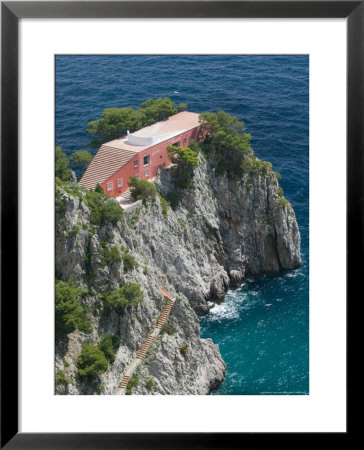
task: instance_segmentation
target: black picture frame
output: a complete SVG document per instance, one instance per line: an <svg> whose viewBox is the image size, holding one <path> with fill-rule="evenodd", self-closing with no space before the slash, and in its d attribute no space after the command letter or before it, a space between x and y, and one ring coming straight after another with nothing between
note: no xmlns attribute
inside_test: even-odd
<svg viewBox="0 0 364 450"><path fill-rule="evenodd" d="M18 187L16 182L18 174L18 21L22 18L191 18L347 18L347 234L347 304L363 274L363 194L364 104L364 1L255 1L114 1L72 2L53 1L24 2L10 1L1 2L1 302L1 448L12 449L131 449L148 448L153 449L216 448L256 448L270 445L279 437L281 446L292 446L298 437L296 433L195 433L73 433L59 434L18 432L18 302ZM324 433L314 434L315 444L328 437ZM298 439L304 445L312 433L305 433ZM348 437L349 427L347 433L337 433L336 440Z"/></svg>

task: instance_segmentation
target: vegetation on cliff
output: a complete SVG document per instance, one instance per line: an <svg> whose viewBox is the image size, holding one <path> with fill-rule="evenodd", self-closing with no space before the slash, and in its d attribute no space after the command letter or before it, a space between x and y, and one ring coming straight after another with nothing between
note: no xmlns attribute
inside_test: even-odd
<svg viewBox="0 0 364 450"><path fill-rule="evenodd" d="M60 339L77 329L87 333L91 331L91 325L89 320L87 317L87 312L85 308L81 306L78 301L78 297L81 293L81 289L75 287L72 281L65 282L58 280L60 281L56 281L55 292L55 329L56 339Z"/></svg>
<svg viewBox="0 0 364 450"><path fill-rule="evenodd" d="M81 170L79 173L79 179L92 161L93 157L91 153L86 150L81 150L74 153L73 153L70 159L71 164L72 168L80 168Z"/></svg>
<svg viewBox="0 0 364 450"><path fill-rule="evenodd" d="M81 378L88 378L100 375L107 370L108 366L108 362L105 355L103 351L98 348L87 343L83 343L82 350L77 362L78 364L78 373Z"/></svg>
<svg viewBox="0 0 364 450"><path fill-rule="evenodd" d="M125 307L131 306L135 306L142 300L144 295L138 284L134 283L125 283L124 286L109 293L104 296L106 303L116 310L122 312Z"/></svg>
<svg viewBox="0 0 364 450"><path fill-rule="evenodd" d="M101 118L91 122L88 124L87 133L96 138L91 141L90 146L97 147L103 143L120 137L126 134L128 129L132 133L139 129L165 119L187 108L187 105L181 103L177 106L170 98L159 98L157 99L150 99L140 105L140 109L134 109L130 107L118 108L108 108L103 111Z"/></svg>
<svg viewBox="0 0 364 450"><path fill-rule="evenodd" d="M131 189L131 195L135 201L141 200L145 203L149 199L153 199L157 196L157 191L153 184L147 180L143 179L139 179L135 176L131 176L129 182L128 180L128 185Z"/></svg>
<svg viewBox="0 0 364 450"><path fill-rule="evenodd" d="M240 178L246 174L251 176L258 175L265 176L273 173L271 162L259 160L254 154L251 145L251 135L246 132L246 128L243 121L239 121L237 117L228 114L220 110L218 113L205 112L200 115L200 121L206 137L199 145L201 150L209 160L215 169L215 174L218 176L226 174L229 177L236 178ZM274 173L278 180L280 177L279 173Z"/></svg>
<svg viewBox="0 0 364 450"><path fill-rule="evenodd" d="M193 176L194 170L198 165L198 151L190 147L167 146L168 155L172 162L178 165L176 172L175 182L177 187L184 189L189 188L193 188L192 180Z"/></svg>
<svg viewBox="0 0 364 450"><path fill-rule="evenodd" d="M71 177L72 172L70 168L69 167L69 162L67 156L62 150L60 146L56 146L55 149L55 177L62 181L69 181Z"/></svg>

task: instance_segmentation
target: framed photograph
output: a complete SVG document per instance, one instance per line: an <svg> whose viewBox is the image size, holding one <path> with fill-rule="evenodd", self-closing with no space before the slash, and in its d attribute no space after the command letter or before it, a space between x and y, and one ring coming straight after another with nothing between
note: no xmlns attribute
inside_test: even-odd
<svg viewBox="0 0 364 450"><path fill-rule="evenodd" d="M362 267L357 239L362 236L363 60L363 2L118 1L114 2L2 2L2 87L1 204L2 208L1 389L1 445L5 448L195 448L238 448L256 446L285 434L286 439L329 433L347 437L347 301Z"/></svg>

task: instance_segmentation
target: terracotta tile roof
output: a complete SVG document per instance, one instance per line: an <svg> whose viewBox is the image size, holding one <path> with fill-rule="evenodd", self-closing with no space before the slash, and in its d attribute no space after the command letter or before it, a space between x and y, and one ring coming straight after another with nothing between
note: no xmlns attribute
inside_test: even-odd
<svg viewBox="0 0 364 450"><path fill-rule="evenodd" d="M86 188L91 189L95 189L97 183L101 184L111 176L115 172L135 156L135 152L122 149L122 150L108 145L109 143L102 145L81 179L79 184Z"/></svg>

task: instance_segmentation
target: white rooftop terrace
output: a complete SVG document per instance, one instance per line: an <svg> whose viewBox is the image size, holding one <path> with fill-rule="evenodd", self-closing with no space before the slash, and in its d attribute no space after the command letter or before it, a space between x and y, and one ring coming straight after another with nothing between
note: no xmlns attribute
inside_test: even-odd
<svg viewBox="0 0 364 450"><path fill-rule="evenodd" d="M125 137L108 142L104 144L105 146L137 152L138 152L171 138L200 125L199 120L199 113L184 111L172 116L165 120L141 129L131 134L130 133Z"/></svg>

